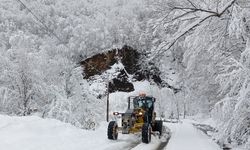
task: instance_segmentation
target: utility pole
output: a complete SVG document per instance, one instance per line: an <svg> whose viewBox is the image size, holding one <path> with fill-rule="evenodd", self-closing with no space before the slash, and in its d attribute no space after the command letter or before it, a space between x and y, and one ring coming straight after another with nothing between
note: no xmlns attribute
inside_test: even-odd
<svg viewBox="0 0 250 150"><path fill-rule="evenodd" d="M109 80L107 83L107 104L106 109L107 107L106 112L106 121L109 122Z"/></svg>
<svg viewBox="0 0 250 150"><path fill-rule="evenodd" d="M173 96L175 100L176 108L177 113L177 117L178 123L180 118L179 106L178 97L177 99L175 94L176 94L178 93L173 93Z"/></svg>
<svg viewBox="0 0 250 150"><path fill-rule="evenodd" d="M184 100L184 106L183 104L184 108L183 117L185 120L187 111L186 108L186 100L185 87L183 89L184 98L183 96Z"/></svg>

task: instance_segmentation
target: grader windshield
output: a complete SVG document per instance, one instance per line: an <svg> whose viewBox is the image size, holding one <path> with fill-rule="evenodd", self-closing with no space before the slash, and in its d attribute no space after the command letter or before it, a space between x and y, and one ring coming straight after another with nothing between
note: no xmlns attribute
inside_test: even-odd
<svg viewBox="0 0 250 150"><path fill-rule="evenodd" d="M129 97L128 98L128 109L134 109L141 108L145 110L148 109L153 109L154 107L155 98L150 96L131 96Z"/></svg>
<svg viewBox="0 0 250 150"><path fill-rule="evenodd" d="M135 108L150 109L152 109L154 101L154 98L150 97L135 97L133 101L134 107Z"/></svg>

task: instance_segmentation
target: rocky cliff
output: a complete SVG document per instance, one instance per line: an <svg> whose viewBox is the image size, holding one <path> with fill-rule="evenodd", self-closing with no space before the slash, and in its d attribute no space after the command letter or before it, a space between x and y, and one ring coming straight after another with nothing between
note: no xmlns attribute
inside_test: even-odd
<svg viewBox="0 0 250 150"><path fill-rule="evenodd" d="M100 75L109 69L115 64L119 62L123 64L124 68L120 70L119 71L118 75L111 80L109 86L109 92L121 91L128 92L133 91L134 89L133 85L130 81L137 81L148 80L160 86L167 86L174 89L174 88L170 86L166 83L160 78L160 72L158 68L152 63L151 63L146 62L145 57L143 54L141 54L136 50L128 46L125 46L120 49L115 49L108 51L104 53L97 54L82 61L81 64L84 69L84 79L89 79L93 76L98 75ZM147 63L147 65L143 64ZM131 80L131 76L132 76L132 80Z"/></svg>

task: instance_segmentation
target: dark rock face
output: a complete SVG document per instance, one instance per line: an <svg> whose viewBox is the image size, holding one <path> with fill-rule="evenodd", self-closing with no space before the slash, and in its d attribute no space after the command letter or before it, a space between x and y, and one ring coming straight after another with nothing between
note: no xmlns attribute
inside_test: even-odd
<svg viewBox="0 0 250 150"><path fill-rule="evenodd" d="M95 55L85 60L80 63L84 68L84 78L87 79L92 76L99 74L99 75L103 72L111 68L109 67L113 65L118 61L115 60L116 52L118 50L113 50L111 51L106 52L108 53L103 53Z"/></svg>
<svg viewBox="0 0 250 150"><path fill-rule="evenodd" d="M129 74L133 74L139 70L140 70L140 65L137 63L139 63L140 55L137 51L128 46L124 46L119 52L119 56L121 59L122 64L124 65L125 69Z"/></svg>
<svg viewBox="0 0 250 150"><path fill-rule="evenodd" d="M128 46L124 46L124 47L120 49L116 49L108 51L109 52L97 54L91 57L84 60L80 63L84 68L84 72L85 74L84 78L87 79L92 76L97 75L95 74L100 74L105 71L109 69L110 69L110 67L116 63L117 63L118 59L120 59L126 70L129 74L133 74L140 69L138 62L140 55L136 50Z"/></svg>
<svg viewBox="0 0 250 150"><path fill-rule="evenodd" d="M120 72L116 78L112 79L112 80L109 84L109 92L121 91L128 92L134 91L134 88L132 83L128 81L128 74L133 75L133 79L138 81L147 80L148 80L155 83L159 86L172 88L174 91L175 89L165 82L160 78L160 72L159 70L153 63L143 64L144 62L145 56L144 56L134 49L128 46L125 46L120 49L116 49L109 51L108 52L95 55L81 62L82 67L83 65L84 71L84 79L88 79L92 76L103 73L105 71L120 60L124 66L125 70L120 70Z"/></svg>
<svg viewBox="0 0 250 150"><path fill-rule="evenodd" d="M117 78L112 79L112 80L109 84L109 93L115 92L116 91L120 91L129 92L134 91L134 87L133 84L128 81L128 77L125 71L123 70L122 69L120 73L117 77Z"/></svg>
<svg viewBox="0 0 250 150"><path fill-rule="evenodd" d="M108 52L95 55L81 62L82 67L83 65L84 71L84 79L88 79L92 76L96 75L101 74L105 71L111 68L111 66L118 62L119 59L124 66L125 70L121 70L117 77L111 80L109 84L109 92L121 91L128 92L134 91L134 87L133 84L128 81L128 77L127 73L131 74L135 74L133 73L140 68L138 66L139 53L135 50L128 46L124 46L124 47L120 49L116 49L108 51Z"/></svg>

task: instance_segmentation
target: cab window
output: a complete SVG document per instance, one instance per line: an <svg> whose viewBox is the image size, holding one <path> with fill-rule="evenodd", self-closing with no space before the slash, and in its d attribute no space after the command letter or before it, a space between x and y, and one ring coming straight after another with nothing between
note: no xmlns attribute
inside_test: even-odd
<svg viewBox="0 0 250 150"><path fill-rule="evenodd" d="M152 108L153 104L153 102L152 98L147 97L143 98L139 97L140 98L135 98L134 101L134 107L137 108Z"/></svg>

